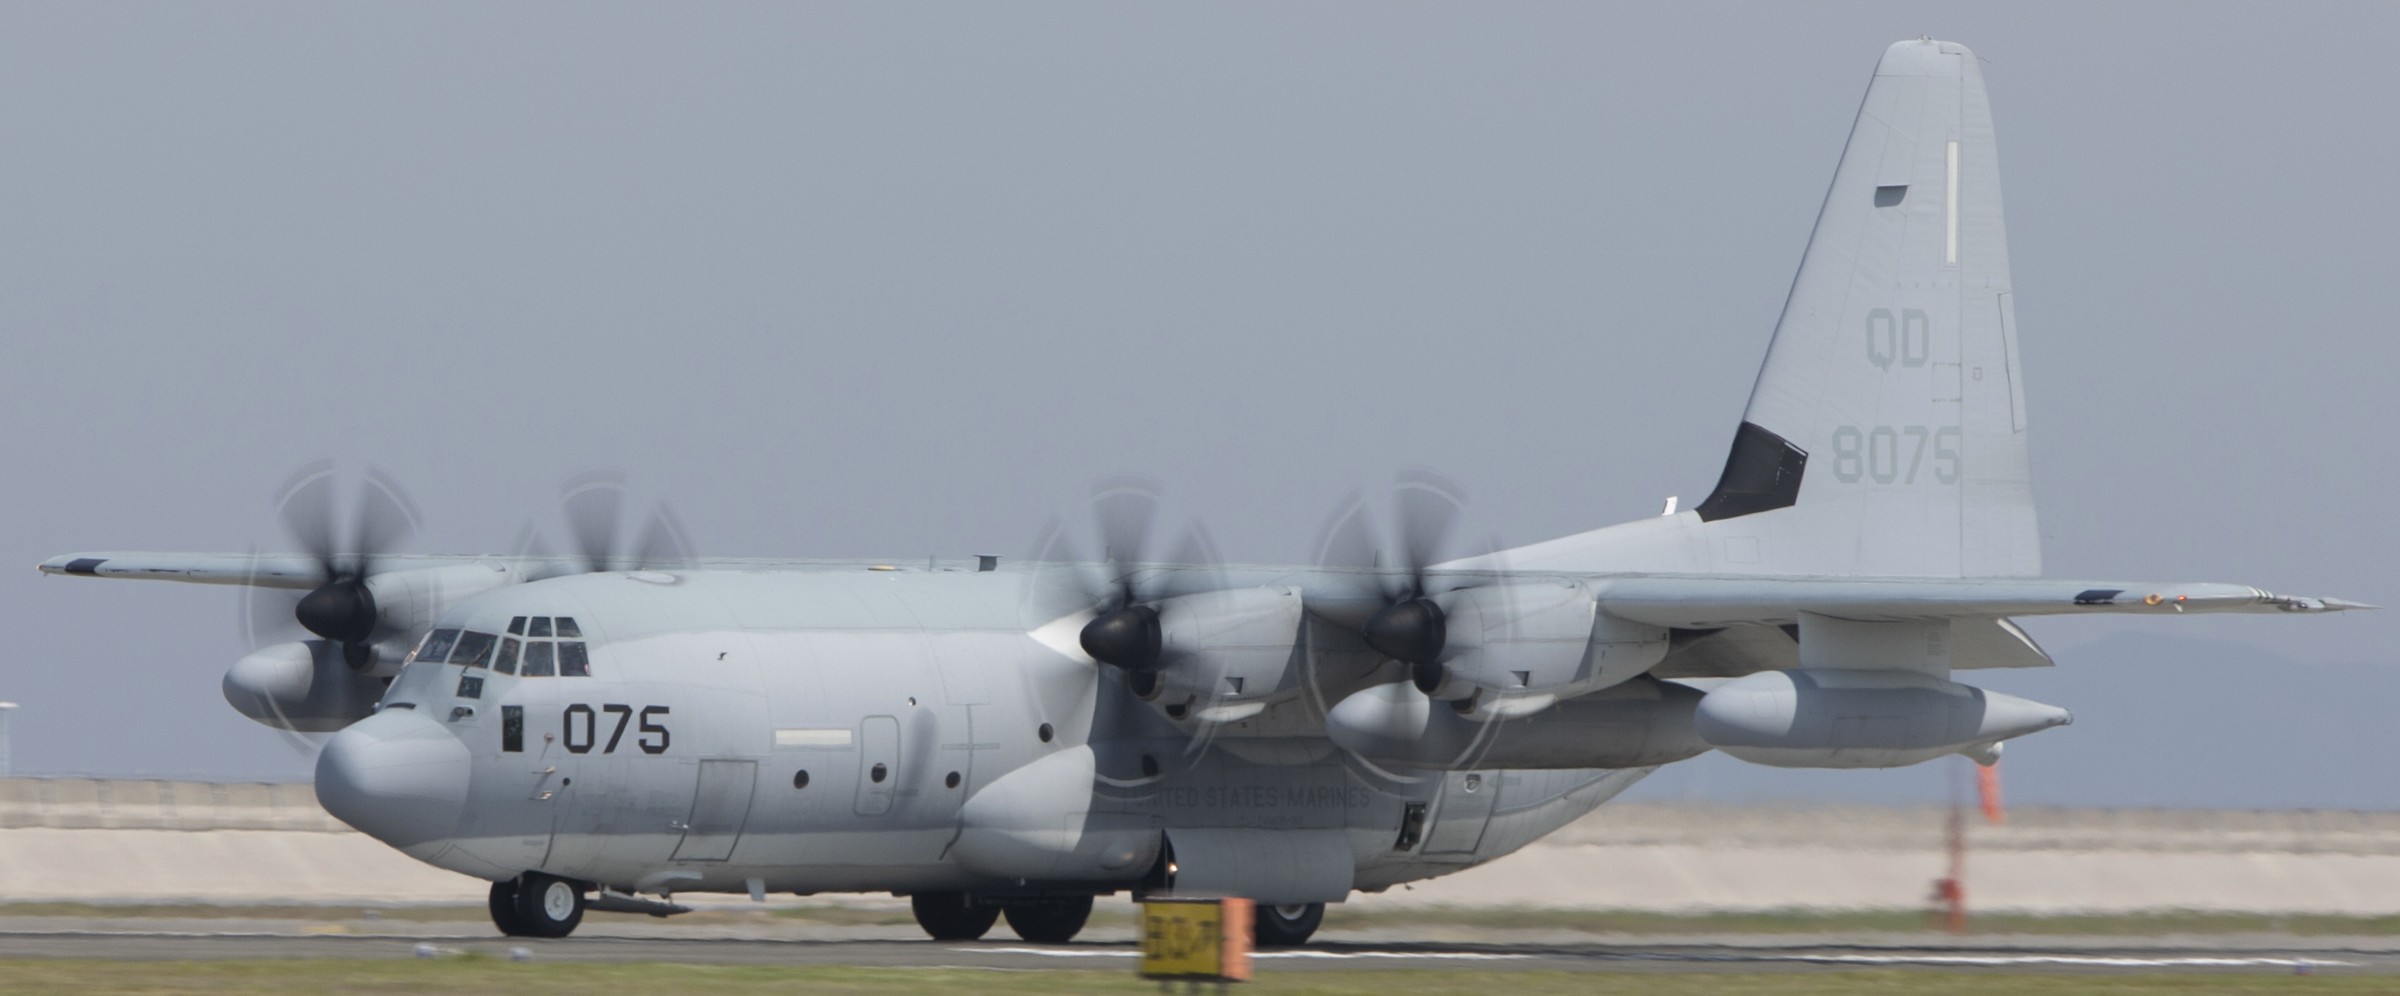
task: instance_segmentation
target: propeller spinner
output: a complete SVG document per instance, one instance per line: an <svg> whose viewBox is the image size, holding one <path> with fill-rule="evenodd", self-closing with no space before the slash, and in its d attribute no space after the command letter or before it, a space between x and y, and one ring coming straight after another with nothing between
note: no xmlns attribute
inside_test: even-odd
<svg viewBox="0 0 2400 996"><path fill-rule="evenodd" d="M1095 601L1106 606L1079 634L1080 645L1093 659L1144 676L1158 670L1163 661L1163 633L1157 608L1137 602L1132 575L1143 560L1160 501L1153 483L1133 478L1115 478L1097 484L1091 506L1103 546L1104 575L1085 579Z"/></svg>
<svg viewBox="0 0 2400 996"><path fill-rule="evenodd" d="M1441 661L1448 642L1448 613L1429 596L1427 570L1455 538L1464 506L1459 488L1429 471L1404 472L1397 480L1392 497L1398 529L1391 539L1397 565L1378 555L1378 567L1401 567L1401 574L1378 572L1386 605L1368 618L1359 631L1363 639L1377 651L1410 666L1411 678L1418 688L1429 693L1443 683L1444 671Z"/></svg>

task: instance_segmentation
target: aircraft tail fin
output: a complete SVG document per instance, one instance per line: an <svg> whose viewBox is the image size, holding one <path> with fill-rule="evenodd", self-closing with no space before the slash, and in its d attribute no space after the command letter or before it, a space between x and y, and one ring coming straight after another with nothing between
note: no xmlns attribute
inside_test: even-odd
<svg viewBox="0 0 2400 996"><path fill-rule="evenodd" d="M2039 537L2030 485L2025 412L1992 121L1978 60L1961 44L1924 40L1898 43L1886 51L1865 96L1716 488L1690 511L1510 551L1501 558L1518 567L1758 574L1995 577L2039 575Z"/></svg>

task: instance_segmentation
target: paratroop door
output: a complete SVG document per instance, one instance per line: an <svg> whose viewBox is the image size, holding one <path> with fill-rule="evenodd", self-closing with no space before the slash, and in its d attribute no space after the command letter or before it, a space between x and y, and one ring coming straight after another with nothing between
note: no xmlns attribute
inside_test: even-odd
<svg viewBox="0 0 2400 996"><path fill-rule="evenodd" d="M1479 844L1495 807L1499 789L1498 779L1481 772L1450 772L1445 777L1432 827L1426 837L1421 853L1428 855L1470 855Z"/></svg>
<svg viewBox="0 0 2400 996"><path fill-rule="evenodd" d="M882 815L891 809L899 771L900 737L897 718L889 716L872 716L863 720L860 727L861 763L855 809L859 815Z"/></svg>
<svg viewBox="0 0 2400 996"><path fill-rule="evenodd" d="M745 825L754 790L756 762L749 760L704 759L699 764L697 785L690 814L685 823L685 833L672 857L676 860L722 861L729 857Z"/></svg>

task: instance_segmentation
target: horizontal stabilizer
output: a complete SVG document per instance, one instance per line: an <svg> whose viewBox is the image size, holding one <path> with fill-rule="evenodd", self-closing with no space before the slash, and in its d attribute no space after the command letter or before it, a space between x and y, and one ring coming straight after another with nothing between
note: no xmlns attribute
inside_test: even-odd
<svg viewBox="0 0 2400 996"><path fill-rule="evenodd" d="M2305 613L2372 608L2363 604L2339 599L2280 595L2254 587L2216 583L2102 582L2066 580L1808 579L1757 578L1636 577L1596 583L1602 612L1632 621L1683 629L1713 628L1744 624L1798 625L1803 612L1856 621L1873 621L2109 613L2165 615L2206 612Z"/></svg>

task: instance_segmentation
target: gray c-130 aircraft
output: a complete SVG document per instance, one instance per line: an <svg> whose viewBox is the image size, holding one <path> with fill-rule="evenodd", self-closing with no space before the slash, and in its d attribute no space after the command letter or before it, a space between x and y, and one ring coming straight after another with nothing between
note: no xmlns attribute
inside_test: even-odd
<svg viewBox="0 0 2400 996"><path fill-rule="evenodd" d="M1988 765L2006 740L2069 722L2066 710L1954 681L1953 671L2052 664L2011 617L2056 614L2314 613L2364 606L2231 584L2043 579L2028 468L2028 427L1990 111L1976 57L1954 42L1896 43L1877 65L1716 487L1697 507L1514 549L1428 565L1438 492L1404 485L1398 542L1378 545L1363 515L1337 516L1315 566L1226 566L1142 558L1146 512L1117 516L1098 563L1069 557L910 566L818 561L698 560L586 542L586 557L391 555L391 493L369 488L354 543L339 550L322 508L291 524L310 552L296 556L88 553L47 560L44 573L241 585L301 593L293 616L316 638L266 646L235 664L224 685L233 705L270 727L330 733L315 767L318 797L341 820L425 862L488 881L493 921L508 935L567 936L588 909L671 914L676 893L885 892L907 895L924 930L937 939L981 938L1001 916L1026 940L1064 943L1081 929L1098 894L1241 896L1257 901L1260 944L1304 943L1330 902L1468 868L1511 852L1592 810L1661 766L1709 751L1782 767L1883 768L1962 754ZM329 478L303 482L304 506L330 506Z"/></svg>

